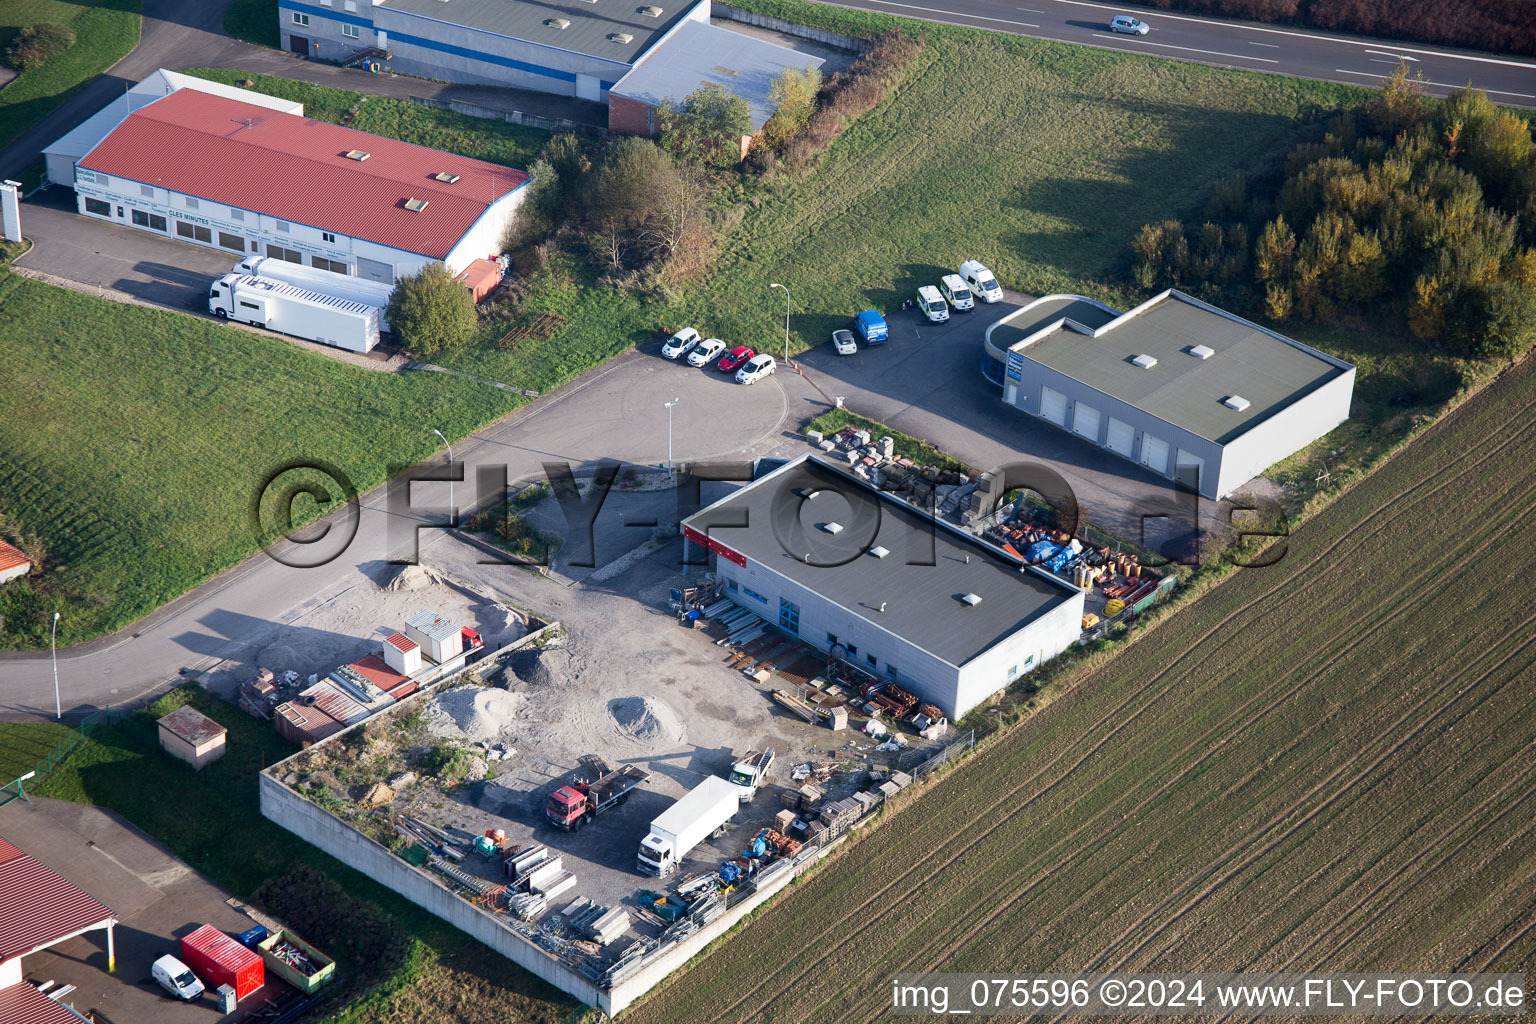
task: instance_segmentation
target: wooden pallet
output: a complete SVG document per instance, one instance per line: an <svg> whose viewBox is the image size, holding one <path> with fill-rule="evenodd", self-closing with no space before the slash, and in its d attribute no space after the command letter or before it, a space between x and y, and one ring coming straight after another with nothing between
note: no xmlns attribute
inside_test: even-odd
<svg viewBox="0 0 1536 1024"><path fill-rule="evenodd" d="M498 349L505 351L512 351L524 340L530 337L547 339L564 326L566 319L563 315L550 311L546 311L532 318L526 318L504 334L497 344Z"/></svg>

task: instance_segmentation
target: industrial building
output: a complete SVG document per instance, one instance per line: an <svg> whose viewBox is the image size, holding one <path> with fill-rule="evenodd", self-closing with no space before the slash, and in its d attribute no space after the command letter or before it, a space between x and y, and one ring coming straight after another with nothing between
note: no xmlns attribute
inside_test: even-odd
<svg viewBox="0 0 1536 1024"><path fill-rule="evenodd" d="M118 120L106 118L96 124L107 132L91 146L75 133L49 148L51 175L63 175L63 161L73 159L73 183L82 215L229 252L232 257L255 254L389 284L432 263L441 263L455 276L477 260L496 255L529 179L524 172L309 119L223 93L186 86L136 108Z"/></svg>
<svg viewBox="0 0 1536 1024"><path fill-rule="evenodd" d="M1080 636L1084 605L1083 591L818 459L804 455L683 520L685 550L697 544L710 552L725 585L724 596L806 643L873 674L890 679L955 719L1065 649Z"/></svg>
<svg viewBox="0 0 1536 1024"><path fill-rule="evenodd" d="M1085 296L1053 295L1035 300L987 328L987 376L1002 387L1003 401L1159 474L1185 483L1207 498L1222 499L1273 465L1331 431L1348 418L1356 370L1354 366L1171 288L1124 314Z"/></svg>

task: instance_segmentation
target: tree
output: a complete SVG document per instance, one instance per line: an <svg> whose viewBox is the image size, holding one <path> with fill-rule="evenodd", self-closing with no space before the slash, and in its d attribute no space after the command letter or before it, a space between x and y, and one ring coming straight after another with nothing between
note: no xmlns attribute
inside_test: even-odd
<svg viewBox="0 0 1536 1024"><path fill-rule="evenodd" d="M821 89L822 79L820 71L809 63L804 69L786 68L771 82L769 95L775 111L764 126L764 142L771 146L776 146L797 134L808 124L816 106L816 99Z"/></svg>
<svg viewBox="0 0 1536 1024"><path fill-rule="evenodd" d="M66 52L75 43L75 35L72 29L66 26L52 23L40 23L22 27L6 52L7 62L19 72L34 71Z"/></svg>
<svg viewBox="0 0 1536 1024"><path fill-rule="evenodd" d="M388 313L392 329L404 347L422 355L432 355L443 350L461 345L470 339L476 328L476 315L473 301L467 288L451 276L441 263L430 263L417 274L400 279L390 299Z"/></svg>
<svg viewBox="0 0 1536 1024"><path fill-rule="evenodd" d="M587 202L590 218L601 227L615 226L622 230L637 228L649 223L656 211L662 179L674 172L671 157L648 138L626 136L611 140L605 149L601 163L594 175Z"/></svg>
<svg viewBox="0 0 1536 1024"><path fill-rule="evenodd" d="M1500 280L1481 288L1467 289L1461 296L1453 315L1452 332L1454 338L1467 352L1486 358L1511 359L1523 354L1536 342L1536 291L1516 282Z"/></svg>
<svg viewBox="0 0 1536 1024"><path fill-rule="evenodd" d="M733 164L740 160L740 139L751 134L751 111L746 101L716 84L706 84L687 96L679 105L665 101L657 111L657 128L662 147L679 163L690 164L701 162L717 164Z"/></svg>
<svg viewBox="0 0 1536 1024"><path fill-rule="evenodd" d="M1255 259L1257 277L1261 282L1272 283L1284 282L1291 275L1297 243L1295 234L1283 217L1278 217L1266 225L1256 246Z"/></svg>
<svg viewBox="0 0 1536 1024"><path fill-rule="evenodd" d="M647 236L654 252L661 259L671 261L688 240L701 234L704 224L704 210L707 194L701 182L684 168L673 168L672 173L660 179L655 217Z"/></svg>

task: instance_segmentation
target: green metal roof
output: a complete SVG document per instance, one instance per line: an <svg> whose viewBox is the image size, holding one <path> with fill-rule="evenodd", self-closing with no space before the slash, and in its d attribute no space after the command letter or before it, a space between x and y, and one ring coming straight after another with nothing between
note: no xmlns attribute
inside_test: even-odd
<svg viewBox="0 0 1536 1024"><path fill-rule="evenodd" d="M1095 305L1103 323L1083 322L1094 333L1084 333L1062 325L1028 342L1024 339L1064 315L1059 308L1042 312L1042 306L1025 306L1014 321L1027 327L1013 338L994 331L995 345L1017 349L1023 356L1203 438L1225 445L1250 427L1350 369L1348 365L1175 291L1169 291L1125 314L1110 319ZM1246 409L1231 409L1223 401L1235 395L1248 401ZM1156 359L1156 365L1144 369L1132 361L1142 354ZM1195 346L1206 346L1214 352L1203 360L1190 353ZM1081 320L1082 306L1077 306L1072 318ZM1063 299L1051 299L1049 303L1061 307Z"/></svg>
<svg viewBox="0 0 1536 1024"><path fill-rule="evenodd" d="M385 0L382 9L402 12L626 64L633 64L659 36L676 24L697 4L697 0L520 0ZM642 14L641 9L653 6L662 10L658 18ZM620 34L632 36L628 43L608 38ZM569 23L562 30L549 23L560 21Z"/></svg>

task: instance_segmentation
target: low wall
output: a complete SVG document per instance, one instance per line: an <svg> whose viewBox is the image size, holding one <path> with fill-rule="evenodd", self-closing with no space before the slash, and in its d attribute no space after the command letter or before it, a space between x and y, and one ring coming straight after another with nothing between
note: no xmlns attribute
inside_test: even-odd
<svg viewBox="0 0 1536 1024"><path fill-rule="evenodd" d="M606 129L593 125L561 118L551 118L514 110L504 110L487 107L458 100L445 100L434 98L410 96L409 101L416 104L485 119L499 119L515 124L557 132L565 131L590 133L601 136L606 134Z"/></svg>
<svg viewBox="0 0 1536 1024"><path fill-rule="evenodd" d="M865 40L818 29L740 9L727 4L716 2L711 5L712 17L735 21L822 43L843 49L861 53L870 44Z"/></svg>

